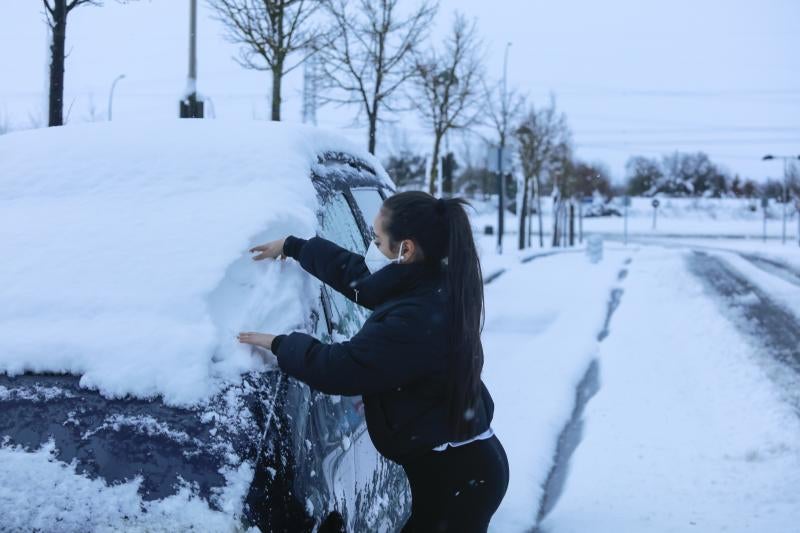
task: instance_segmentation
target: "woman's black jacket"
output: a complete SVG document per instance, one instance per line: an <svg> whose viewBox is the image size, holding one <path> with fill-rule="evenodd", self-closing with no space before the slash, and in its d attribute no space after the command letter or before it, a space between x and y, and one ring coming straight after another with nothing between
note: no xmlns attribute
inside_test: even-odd
<svg viewBox="0 0 800 533"><path fill-rule="evenodd" d="M305 333L297 332L277 336L272 346L280 368L288 374L327 394L362 395L368 432L377 450L386 457L400 463L445 442L454 440L448 430L447 373L446 289L442 270L419 262L404 264L393 263L371 274L362 255L351 252L320 236L305 240L291 235L284 241L284 254L297 260L304 269L351 300L373 311L357 334L346 342L326 344ZM486 386L481 382L481 394L475 407L474 435L485 431L492 420L494 405Z"/></svg>

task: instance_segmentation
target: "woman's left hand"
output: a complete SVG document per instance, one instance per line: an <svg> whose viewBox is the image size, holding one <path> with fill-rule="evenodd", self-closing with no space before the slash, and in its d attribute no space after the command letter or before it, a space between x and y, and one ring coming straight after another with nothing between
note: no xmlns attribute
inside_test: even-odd
<svg viewBox="0 0 800 533"><path fill-rule="evenodd" d="M276 335L253 332L240 332L237 337L240 342L263 347L271 351L271 344Z"/></svg>

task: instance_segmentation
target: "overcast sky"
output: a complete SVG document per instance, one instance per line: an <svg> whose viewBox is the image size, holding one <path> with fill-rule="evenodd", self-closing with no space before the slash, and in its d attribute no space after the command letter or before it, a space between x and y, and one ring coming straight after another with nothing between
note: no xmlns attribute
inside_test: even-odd
<svg viewBox="0 0 800 533"><path fill-rule="evenodd" d="M781 163L759 161L765 153L800 154L800 0L550 0L442 0L433 39L440 38L456 8L475 18L486 47L487 71L494 80L502 75L504 48L509 41L508 85L528 95L534 104L545 104L551 91L568 118L579 158L606 163L615 179L623 179L625 160L633 154L655 156L676 150L705 152L731 172L758 179L781 176ZM68 23L65 109L72 123L106 115L109 87L117 74L126 74L115 90L114 120L137 120L175 115L187 72L188 0L143 0L124 5L108 0L105 7L82 7L72 13ZM45 104L47 37L40 0L0 0L0 113L15 128L46 121ZM270 78L268 72L246 71L231 59L237 49L223 39L221 25L209 17L210 9L200 0L199 35L199 90L211 98L217 117L268 118ZM429 152L429 136L411 113L380 132L379 156L405 146ZM365 128L352 124L356 109L326 107L318 111L319 124L339 129L366 146ZM289 75L284 91L284 118L290 121L301 121L302 68ZM458 154L464 141L452 135L450 146Z"/></svg>

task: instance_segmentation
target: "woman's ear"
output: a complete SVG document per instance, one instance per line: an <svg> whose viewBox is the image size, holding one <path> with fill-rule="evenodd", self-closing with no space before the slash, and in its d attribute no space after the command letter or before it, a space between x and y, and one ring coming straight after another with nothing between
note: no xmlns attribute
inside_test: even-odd
<svg viewBox="0 0 800 533"><path fill-rule="evenodd" d="M414 241L410 239L406 239L401 241L402 247L402 256L401 262L408 263L412 261L415 256L416 251L416 247Z"/></svg>

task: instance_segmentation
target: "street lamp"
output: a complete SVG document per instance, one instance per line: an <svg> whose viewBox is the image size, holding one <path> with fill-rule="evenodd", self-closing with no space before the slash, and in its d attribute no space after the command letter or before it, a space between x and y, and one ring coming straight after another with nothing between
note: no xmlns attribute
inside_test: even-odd
<svg viewBox="0 0 800 533"><path fill-rule="evenodd" d="M800 155L796 156L781 156L768 154L762 157L762 161L776 160L778 159L783 160L784 172L782 192L782 244L785 244L786 238L786 221L787 215L786 210L786 206L788 199L787 191L788 167L788 161L793 160L800 160ZM800 210L798 210L798 244L800 247Z"/></svg>
<svg viewBox="0 0 800 533"><path fill-rule="evenodd" d="M502 242L504 230L504 202L506 193L506 189L502 166L504 145L505 141L505 130L501 138L498 153L498 168L500 185L499 190L498 230L497 253L502 255ZM508 52L512 42L507 42L504 53L503 81L502 88L503 91L501 104L503 121L506 120L508 106L507 97L507 74ZM503 125L505 129L505 122Z"/></svg>
<svg viewBox="0 0 800 533"><path fill-rule="evenodd" d="M108 110L108 120L111 121L112 119L112 114L113 96L115 88L117 82L125 78L125 74L120 74L117 78L116 77L112 83L109 95Z"/></svg>

